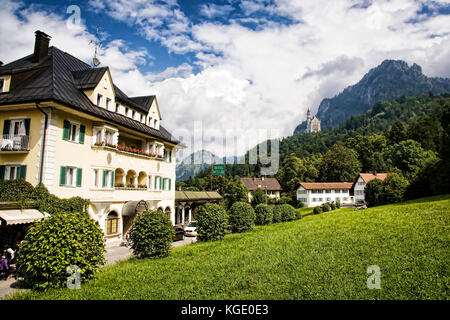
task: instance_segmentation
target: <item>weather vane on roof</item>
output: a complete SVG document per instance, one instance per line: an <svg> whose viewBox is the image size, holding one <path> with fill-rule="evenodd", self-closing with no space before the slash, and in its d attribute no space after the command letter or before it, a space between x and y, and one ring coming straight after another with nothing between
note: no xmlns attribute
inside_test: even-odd
<svg viewBox="0 0 450 320"><path fill-rule="evenodd" d="M95 46L95 50L93 59L93 63L96 68L99 64L100 66L100 61L97 57L97 53L98 49L102 46L102 43L99 39L99 31L100 27L98 26L96 26L96 35L95 40L91 40L89 43L89 45L93 43Z"/></svg>

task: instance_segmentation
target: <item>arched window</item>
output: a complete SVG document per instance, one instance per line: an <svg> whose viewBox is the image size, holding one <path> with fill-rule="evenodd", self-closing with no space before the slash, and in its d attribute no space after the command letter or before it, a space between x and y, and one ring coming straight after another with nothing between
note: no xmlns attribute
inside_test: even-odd
<svg viewBox="0 0 450 320"><path fill-rule="evenodd" d="M114 234L118 233L118 229L119 217L117 213L113 211L109 213L106 219L106 233L107 235Z"/></svg>

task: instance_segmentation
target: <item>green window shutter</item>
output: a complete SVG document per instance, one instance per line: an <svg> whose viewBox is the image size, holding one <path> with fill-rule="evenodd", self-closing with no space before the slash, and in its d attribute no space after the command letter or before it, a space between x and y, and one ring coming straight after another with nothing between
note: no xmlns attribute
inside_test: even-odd
<svg viewBox="0 0 450 320"><path fill-rule="evenodd" d="M26 173L27 167L26 165L22 165L21 167L20 165L19 174L19 178L24 179L26 179Z"/></svg>
<svg viewBox="0 0 450 320"><path fill-rule="evenodd" d="M160 190L164 190L164 180L161 176L160 179Z"/></svg>
<svg viewBox="0 0 450 320"><path fill-rule="evenodd" d="M77 168L76 173L77 174L76 179L76 185L77 187L81 187L82 183L82 168Z"/></svg>
<svg viewBox="0 0 450 320"><path fill-rule="evenodd" d="M30 130L30 119L28 118L24 120L24 121L26 136L29 136Z"/></svg>
<svg viewBox="0 0 450 320"><path fill-rule="evenodd" d="M153 189L157 190L157 181L158 177L156 176L155 175L154 184L154 188Z"/></svg>
<svg viewBox="0 0 450 320"><path fill-rule="evenodd" d="M67 140L69 139L70 127L70 122L68 120L64 120L63 133L63 140Z"/></svg>
<svg viewBox="0 0 450 320"><path fill-rule="evenodd" d="M0 168L0 180L4 180L5 173L6 167L3 165L1 165Z"/></svg>
<svg viewBox="0 0 450 320"><path fill-rule="evenodd" d="M106 186L106 172L107 174L106 170L103 170L102 183L102 187L105 188Z"/></svg>
<svg viewBox="0 0 450 320"><path fill-rule="evenodd" d="M173 162L172 161L172 150L170 150L169 153L169 163Z"/></svg>
<svg viewBox="0 0 450 320"><path fill-rule="evenodd" d="M11 120L4 120L3 135L9 135L10 126L11 124Z"/></svg>
<svg viewBox="0 0 450 320"><path fill-rule="evenodd" d="M111 171L111 178L110 182L111 184L111 188L114 188L114 184L115 176L114 171Z"/></svg>
<svg viewBox="0 0 450 320"><path fill-rule="evenodd" d="M66 185L66 172L67 168L65 166L61 166L60 169L60 186L62 186Z"/></svg>
<svg viewBox="0 0 450 320"><path fill-rule="evenodd" d="M85 127L84 125L80 125L79 141L80 144L84 144L85 136Z"/></svg>
<svg viewBox="0 0 450 320"><path fill-rule="evenodd" d="M168 190L171 190L171 180L169 177L168 182Z"/></svg>

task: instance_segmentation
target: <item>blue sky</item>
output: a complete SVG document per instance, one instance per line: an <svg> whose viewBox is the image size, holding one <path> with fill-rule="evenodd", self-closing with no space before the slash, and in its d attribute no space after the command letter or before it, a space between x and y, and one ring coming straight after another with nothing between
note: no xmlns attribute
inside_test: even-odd
<svg viewBox="0 0 450 320"><path fill-rule="evenodd" d="M52 36L51 44L89 63L92 59L94 48L89 42L96 39L96 25L101 28L102 47L98 55L103 66L109 66L115 83L129 95L157 94L164 126L170 130L184 131L184 135L192 134L196 122L203 127L205 137L251 136L254 140L247 143L250 147L263 139L256 131L272 129L277 137L290 135L296 126L305 119L308 107L314 113L323 98L332 97L348 86L357 82L363 75L386 59L399 59L420 65L427 76L450 77L450 1L404 0L224 0L220 1L178 0L98 0L58 1L0 0L0 36L4 39L0 48L0 60L6 63L31 53L33 49L34 31L39 29ZM230 154L230 150L222 150L216 138L202 143L187 143L194 149L208 148L220 155ZM80 9L81 21L74 25L68 23L67 7L77 5ZM245 145L238 148L238 153L245 151ZM192 137L191 141L198 141L199 137Z"/></svg>

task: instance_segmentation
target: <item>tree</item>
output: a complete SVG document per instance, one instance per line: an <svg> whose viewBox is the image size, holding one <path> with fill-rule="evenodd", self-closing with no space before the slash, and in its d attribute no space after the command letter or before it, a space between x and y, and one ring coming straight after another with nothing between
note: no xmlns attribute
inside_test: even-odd
<svg viewBox="0 0 450 320"><path fill-rule="evenodd" d="M408 180L404 178L401 174L394 173L390 173L383 182L384 203L394 203L402 201L404 198L405 192L409 184Z"/></svg>
<svg viewBox="0 0 450 320"><path fill-rule="evenodd" d="M258 188L252 192L252 205L255 206L259 205L260 204L265 204L267 201L267 197L265 193L262 189Z"/></svg>
<svg viewBox="0 0 450 320"><path fill-rule="evenodd" d="M383 199L383 181L379 179L374 179L372 180L366 184L364 191L365 196L365 200L369 206L377 206L383 204L384 200Z"/></svg>
<svg viewBox="0 0 450 320"><path fill-rule="evenodd" d="M358 155L358 159L361 163L362 167L362 172L371 172L376 171L381 172L385 170L385 165L384 160L381 156L381 152L387 145L385 136L381 135L376 135L366 136L358 134L354 137L350 138L346 141L346 146L356 151Z"/></svg>
<svg viewBox="0 0 450 320"><path fill-rule="evenodd" d="M391 127L390 129L385 132L385 135L388 142L392 144L395 144L407 139L408 135L407 131L407 127L403 121L397 120Z"/></svg>
<svg viewBox="0 0 450 320"><path fill-rule="evenodd" d="M248 190L242 182L238 179L229 182L226 188L226 189L222 195L224 198L226 205L227 209L231 208L232 205L236 202L248 202Z"/></svg>
<svg viewBox="0 0 450 320"><path fill-rule="evenodd" d="M319 167L319 179L322 181L334 181L336 182L353 181L361 171L361 165L357 157L357 153L353 150L344 146L344 145L340 143L334 145L322 158Z"/></svg>
<svg viewBox="0 0 450 320"><path fill-rule="evenodd" d="M303 181L305 174L307 170L303 163L303 161L297 157L292 153L284 160L283 165L278 174L279 181L284 191L290 193L294 192L297 188L299 183Z"/></svg>
<svg viewBox="0 0 450 320"><path fill-rule="evenodd" d="M425 151L417 141L411 140L406 140L386 148L384 152L384 156L387 160L387 164L392 168L396 167L396 168L400 169L403 175L410 180L414 178L417 173L427 165L427 163L437 160L434 151Z"/></svg>
<svg viewBox="0 0 450 320"><path fill-rule="evenodd" d="M408 138L412 139L420 143L422 147L426 150L431 150L437 152L439 151L439 145L440 137L442 133L442 127L438 119L433 118L427 115L425 116L417 117L410 122L408 126Z"/></svg>

